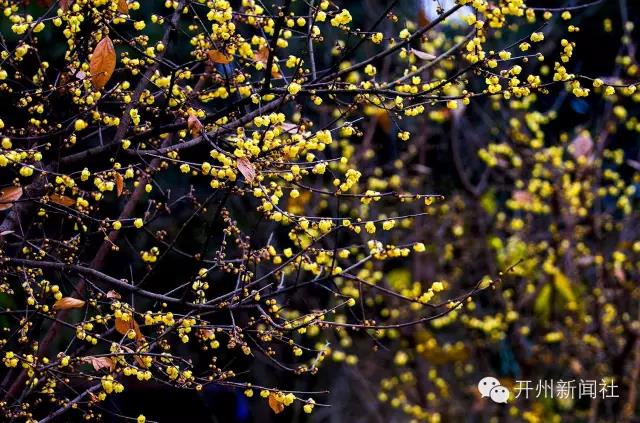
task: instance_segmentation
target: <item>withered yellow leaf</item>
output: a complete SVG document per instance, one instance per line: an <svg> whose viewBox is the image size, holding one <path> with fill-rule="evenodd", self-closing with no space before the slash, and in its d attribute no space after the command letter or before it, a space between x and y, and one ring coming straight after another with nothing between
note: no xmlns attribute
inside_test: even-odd
<svg viewBox="0 0 640 423"><path fill-rule="evenodd" d="M54 303L53 308L55 310L63 310L79 308L84 307L85 301L78 299L70 297L64 297Z"/></svg>
<svg viewBox="0 0 640 423"><path fill-rule="evenodd" d="M111 39L106 35L96 46L91 57L90 64L91 79L95 88L102 89L107 83L111 77L115 69L116 63L116 53Z"/></svg>
<svg viewBox="0 0 640 423"><path fill-rule="evenodd" d="M225 53L221 52L217 50L208 50L207 53L209 60L214 63L223 64L227 64L232 62L233 61L233 57Z"/></svg>
<svg viewBox="0 0 640 423"><path fill-rule="evenodd" d="M279 414L283 411L285 407L283 403L279 401L278 400L276 394L272 393L270 393L268 399L268 404L269 406L275 414Z"/></svg>
<svg viewBox="0 0 640 423"><path fill-rule="evenodd" d="M22 187L11 186L4 188L0 191L0 211L8 209L12 207L14 202L18 200L22 196L23 192Z"/></svg>
<svg viewBox="0 0 640 423"><path fill-rule="evenodd" d="M254 166L247 158L243 157L238 159L237 160L237 165L238 169L248 182L251 183L255 180L256 174L256 170Z"/></svg>

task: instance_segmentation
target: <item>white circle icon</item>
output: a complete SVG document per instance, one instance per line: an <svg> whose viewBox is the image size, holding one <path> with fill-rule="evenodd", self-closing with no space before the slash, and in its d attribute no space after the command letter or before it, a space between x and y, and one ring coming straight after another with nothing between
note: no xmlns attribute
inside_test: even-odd
<svg viewBox="0 0 640 423"><path fill-rule="evenodd" d="M509 390L503 386L498 385L491 389L490 393L490 397L494 402L499 403L504 403L506 404L509 397Z"/></svg>
<svg viewBox="0 0 640 423"><path fill-rule="evenodd" d="M478 384L478 390L482 397L490 397L491 389L495 387L501 385L497 378L491 377L483 377Z"/></svg>
<svg viewBox="0 0 640 423"><path fill-rule="evenodd" d="M499 380L493 377L488 376L481 379L477 386L482 398L488 397L496 403L507 403L510 394L509 390L505 387L501 385Z"/></svg>

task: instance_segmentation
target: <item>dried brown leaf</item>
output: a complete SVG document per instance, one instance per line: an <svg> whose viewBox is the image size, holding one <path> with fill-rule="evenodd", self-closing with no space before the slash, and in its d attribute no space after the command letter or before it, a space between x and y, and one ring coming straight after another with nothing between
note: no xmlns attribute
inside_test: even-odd
<svg viewBox="0 0 640 423"><path fill-rule="evenodd" d="M113 290L111 290L107 292L106 297L109 299L114 299L118 300L121 299L121 295L115 291Z"/></svg>
<svg viewBox="0 0 640 423"><path fill-rule="evenodd" d="M277 79L282 78L282 74L276 66L275 65L272 69L271 74L274 79Z"/></svg>
<svg viewBox="0 0 640 423"><path fill-rule="evenodd" d="M66 207L70 207L74 205L76 201L69 197L62 195L56 194L54 193L49 196L50 201L54 202L55 203Z"/></svg>
<svg viewBox="0 0 640 423"><path fill-rule="evenodd" d="M619 266L614 266L614 268L613 273L616 279L621 283L627 282L626 281L626 275L624 270L621 266L617 265Z"/></svg>
<svg viewBox="0 0 640 423"><path fill-rule="evenodd" d="M423 7L420 7L418 13L418 24L420 27L424 27L428 25L430 21Z"/></svg>
<svg viewBox="0 0 640 423"><path fill-rule="evenodd" d="M243 157L238 159L237 160L237 165L238 169L248 182L252 184L255 179L256 175L256 170L254 166L247 158Z"/></svg>
<svg viewBox="0 0 640 423"><path fill-rule="evenodd" d="M413 53L418 59L425 60L434 60L438 57L434 55L426 52L425 52L415 49L411 49L411 53Z"/></svg>
<svg viewBox="0 0 640 423"><path fill-rule="evenodd" d="M278 401L276 394L272 393L270 393L268 397L268 404L269 406L275 414L278 414L284 411L285 406L282 402Z"/></svg>
<svg viewBox="0 0 640 423"><path fill-rule="evenodd" d="M575 359L571 359L569 362L569 367L573 373L574 375L578 376L582 374L583 372L583 367L579 360Z"/></svg>
<svg viewBox="0 0 640 423"><path fill-rule="evenodd" d="M115 177L116 193L119 198L122 194L124 187L124 179L121 174L116 172Z"/></svg>
<svg viewBox="0 0 640 423"><path fill-rule="evenodd" d="M593 151L594 145L593 141L591 137L588 133L584 133L579 135L573 139L570 145L570 152L576 160L581 157L585 157L589 163L593 160Z"/></svg>
<svg viewBox="0 0 640 423"><path fill-rule="evenodd" d="M208 50L207 53L209 60L214 63L223 64L227 64L232 62L233 61L233 57L225 53L221 52L217 50Z"/></svg>
<svg viewBox="0 0 640 423"><path fill-rule="evenodd" d="M123 14L128 14L128 10L129 10L127 1L125 0L118 0L117 11Z"/></svg>
<svg viewBox="0 0 640 423"><path fill-rule="evenodd" d="M187 121L187 125L190 132L193 138L197 137L201 134L203 127L202 123L200 121L197 116L193 113L189 113Z"/></svg>
<svg viewBox="0 0 640 423"><path fill-rule="evenodd" d="M90 62L90 70L93 84L96 89L102 89L107 83L111 77L115 69L116 63L116 53L111 39L107 35L97 44L93 52Z"/></svg>
<svg viewBox="0 0 640 423"><path fill-rule="evenodd" d="M11 186L4 188L0 191L0 211L8 209L12 207L14 202L18 200L22 196L23 192L22 187Z"/></svg>
<svg viewBox="0 0 640 423"><path fill-rule="evenodd" d="M143 356L137 355L133 355L133 357L136 362L139 366L143 368L147 368L149 367L145 361L144 362ZM128 347L123 345L122 348L123 349L129 353L135 353L132 349Z"/></svg>
<svg viewBox="0 0 640 423"><path fill-rule="evenodd" d="M143 356L138 355L134 355L134 359L139 366L143 368L147 368L149 367L143 358Z"/></svg>
<svg viewBox="0 0 640 423"><path fill-rule="evenodd" d="M533 199L532 195L527 191L523 190L517 190L513 192L513 198L518 204L525 205L529 205L532 203Z"/></svg>
<svg viewBox="0 0 640 423"><path fill-rule="evenodd" d="M110 370L113 370L115 366L115 362L111 358L107 357L97 357L89 356L91 357L86 357L82 360L91 364L96 371L106 368Z"/></svg>
<svg viewBox="0 0 640 423"><path fill-rule="evenodd" d="M215 333L212 329L199 329L198 334L201 338L205 339L209 339L216 334Z"/></svg>
<svg viewBox="0 0 640 423"><path fill-rule="evenodd" d="M139 326L131 315L127 321L120 318L115 318L115 327L116 331L123 335L127 334L129 330L133 330L135 332L137 340L143 339L143 336L140 330Z"/></svg>
<svg viewBox="0 0 640 423"><path fill-rule="evenodd" d="M266 45L254 53L254 57L255 61L261 63L265 66L268 64L268 59L270 54L270 50ZM271 70L271 76L276 79L282 78L282 74L279 69L277 65L274 63Z"/></svg>
<svg viewBox="0 0 640 423"><path fill-rule="evenodd" d="M578 264L580 266L590 266L594 261L594 257L590 255L584 255L586 256L582 256L576 259L576 264Z"/></svg>
<svg viewBox="0 0 640 423"><path fill-rule="evenodd" d="M55 310L64 310L80 308L84 306L85 301L78 299L70 297L64 297L54 303L53 308Z"/></svg>
<svg viewBox="0 0 640 423"><path fill-rule="evenodd" d="M376 110L374 115L377 120L377 124L382 128L385 133L390 134L392 127L392 121L387 110L383 109L384 108L380 108Z"/></svg>
<svg viewBox="0 0 640 423"><path fill-rule="evenodd" d="M305 210L305 206L309 203L312 198L311 192L307 190L302 191L298 197L289 197L288 202L287 211L297 215L304 214Z"/></svg>
<svg viewBox="0 0 640 423"><path fill-rule="evenodd" d="M299 133L300 130L300 126L299 125L287 122L281 124L282 129L287 133Z"/></svg>
<svg viewBox="0 0 640 423"><path fill-rule="evenodd" d="M268 47L264 46L256 52L254 54L254 59L258 62L262 63L266 66L268 59L270 51Z"/></svg>

